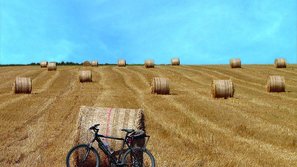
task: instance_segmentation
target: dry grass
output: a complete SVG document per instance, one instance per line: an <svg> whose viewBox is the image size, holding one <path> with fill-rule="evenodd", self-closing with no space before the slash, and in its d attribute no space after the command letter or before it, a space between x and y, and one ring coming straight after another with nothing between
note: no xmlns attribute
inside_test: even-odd
<svg viewBox="0 0 297 167"><path fill-rule="evenodd" d="M289 65L284 69L278 69L270 65L253 66L247 65L239 69L233 70L227 65L222 66L159 66L149 71L142 67L132 66L121 69L111 66L97 67L93 73L93 82L89 84L78 84L77 79L77 71L79 67L60 67L56 73L49 73L36 66L28 67L0 67L0 74L3 79L0 84L0 153L0 166L64 166L67 152L72 147L76 132L76 121L81 105L124 108L143 108L146 119L146 130L151 137L148 147L155 156L158 166L297 166L297 102L297 65ZM209 93L209 86L213 79L229 79L230 77L236 86L236 92L233 98L225 99L213 99ZM19 74L32 78L34 89L32 94L26 95L21 94L15 95L11 93L11 84ZM150 90L150 83L153 77L165 77L170 80L171 96L166 96L151 95ZM265 91L266 80L269 75L280 75L286 77L286 92L272 94Z"/></svg>

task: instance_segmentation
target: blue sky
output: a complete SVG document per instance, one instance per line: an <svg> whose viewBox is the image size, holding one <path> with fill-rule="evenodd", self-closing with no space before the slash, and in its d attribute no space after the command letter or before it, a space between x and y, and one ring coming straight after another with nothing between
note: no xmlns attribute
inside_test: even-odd
<svg viewBox="0 0 297 167"><path fill-rule="evenodd" d="M172 57L179 57L182 64L227 64L230 58L242 58L242 63L255 64L272 63L276 57L285 57L289 63L297 63L297 0L291 0L170 0L38 0L1 0L0 9L1 13L0 26L0 64L38 62L42 60L55 61L66 61L81 62L85 60L97 60L101 63L116 63L119 58L125 58L128 63L143 63L145 59L152 58L157 63L169 63Z"/></svg>

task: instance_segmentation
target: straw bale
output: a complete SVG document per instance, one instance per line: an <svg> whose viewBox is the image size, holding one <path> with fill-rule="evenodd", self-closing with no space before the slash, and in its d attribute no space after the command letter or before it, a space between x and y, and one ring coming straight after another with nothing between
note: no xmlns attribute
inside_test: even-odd
<svg viewBox="0 0 297 167"><path fill-rule="evenodd" d="M234 90L235 92L233 82L230 80L213 80L211 86L212 97L217 98L226 98L224 99L231 97L235 96L234 95Z"/></svg>
<svg viewBox="0 0 297 167"><path fill-rule="evenodd" d="M98 66L98 61L92 61L91 64L91 66L96 67Z"/></svg>
<svg viewBox="0 0 297 167"><path fill-rule="evenodd" d="M174 65L180 65L180 59L178 58L174 58L172 59L171 60L171 64Z"/></svg>
<svg viewBox="0 0 297 167"><path fill-rule="evenodd" d="M266 87L268 92L285 92L285 78L282 76L269 76L267 80L267 84Z"/></svg>
<svg viewBox="0 0 297 167"><path fill-rule="evenodd" d="M56 71L57 70L57 66L56 62L49 62L47 66L49 72L50 71Z"/></svg>
<svg viewBox="0 0 297 167"><path fill-rule="evenodd" d="M241 60L237 58L238 59L230 59L230 67L233 68L241 68Z"/></svg>
<svg viewBox="0 0 297 167"><path fill-rule="evenodd" d="M146 68L154 68L155 65L153 60L145 60L145 64L144 62Z"/></svg>
<svg viewBox="0 0 297 167"><path fill-rule="evenodd" d="M46 68L48 64L48 62L47 61L44 61L40 62L41 69L42 68Z"/></svg>
<svg viewBox="0 0 297 167"><path fill-rule="evenodd" d="M118 61L118 67L125 67L126 65L126 60L125 59L121 59L119 60Z"/></svg>
<svg viewBox="0 0 297 167"><path fill-rule="evenodd" d="M283 58L277 58L276 60L275 58L274 64L276 68L286 68L287 64L285 59Z"/></svg>
<svg viewBox="0 0 297 167"><path fill-rule="evenodd" d="M90 70L82 70L80 71L79 72L79 78L80 82L92 82L92 71Z"/></svg>
<svg viewBox="0 0 297 167"><path fill-rule="evenodd" d="M153 78L151 85L151 93L162 94L170 94L169 80L166 78L154 77L156 78Z"/></svg>
<svg viewBox="0 0 297 167"><path fill-rule="evenodd" d="M23 77L16 77L16 79L13 85L13 89L14 93L19 94L19 93L23 93L30 94L32 91L32 82L31 78Z"/></svg>
<svg viewBox="0 0 297 167"><path fill-rule="evenodd" d="M77 123L77 135L76 139L75 144L83 143L87 143L91 141L93 136L88 129L90 127L95 124L100 124L99 129L99 133L103 135L124 138L126 133L119 129L125 128L129 128L137 130L145 130L145 124L144 119L143 110L139 109L112 108L89 107L85 106L81 106L79 116ZM110 147L116 151L121 148L122 141L113 140L109 139L103 140L108 143ZM99 152L102 164L106 163L106 157L101 151ZM99 151L97 144L93 146Z"/></svg>

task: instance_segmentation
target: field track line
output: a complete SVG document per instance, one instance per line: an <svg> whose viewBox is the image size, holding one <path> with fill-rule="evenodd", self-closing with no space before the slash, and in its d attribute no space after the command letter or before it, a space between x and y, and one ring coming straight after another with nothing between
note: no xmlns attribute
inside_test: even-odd
<svg viewBox="0 0 297 167"><path fill-rule="evenodd" d="M119 91L124 94L131 93L132 91L128 89L124 89L126 85L123 85L124 77L123 77L114 70L115 69L120 67L104 67L104 68L98 71L102 79L100 80L99 84L102 85L102 90L99 94L94 105L98 107L121 107L128 106L135 107L134 103L135 99L134 95L133 97L128 96L124 99L120 98L119 97L116 92L117 91ZM118 102L114 103L113 104L112 100L116 100ZM120 106L115 106L117 104ZM122 87L124 88L122 90L121 86Z"/></svg>
<svg viewBox="0 0 297 167"><path fill-rule="evenodd" d="M272 70L276 72L281 72L289 74L297 75L297 72L293 71L289 71L290 69L291 68L295 68L297 67L293 67L281 68L277 68L269 66L268 66L264 68L269 68L269 70ZM263 69L264 67L259 66L258 68L259 68Z"/></svg>
<svg viewBox="0 0 297 167"><path fill-rule="evenodd" d="M26 77L28 76L32 78L32 76L36 76L34 75L38 74L37 77L33 78L32 81L32 82L39 78L39 76L45 75L41 73L44 73L39 71L40 70L36 71L35 70L33 71L28 71L21 73L23 75L19 75L19 74L15 76L26 76ZM10 95L8 94L12 94L11 92L13 84L15 80L15 77L12 78L5 81L7 82L4 82L0 84L0 88L6 87L9 83L11 85L9 90L11 91L8 93L6 93L0 94L0 97Z"/></svg>
<svg viewBox="0 0 297 167"><path fill-rule="evenodd" d="M32 83L34 86L35 82L36 82L41 78L45 77L47 75L47 71L44 71L40 72L36 77L35 76L33 81L32 79Z"/></svg>
<svg viewBox="0 0 297 167"><path fill-rule="evenodd" d="M4 67L0 67L0 75L4 74L5 72L6 75L17 72L25 72L23 71L27 69L26 67L25 69L19 66L14 66L16 67L11 66L9 67L5 67L3 68L7 68L5 69L2 68Z"/></svg>
<svg viewBox="0 0 297 167"><path fill-rule="evenodd" d="M68 93L67 91L65 92L63 92L60 96L50 97L46 99L45 105L44 105L37 110L36 109L36 114L34 115L29 119L24 122L24 125L26 125L30 124L35 121L43 115L45 110L47 110L57 99L58 98L63 95L67 92ZM51 84L56 80L57 80L60 75L60 72L57 72L42 86L41 91L37 92L40 93L41 93L47 89L48 89ZM71 84L68 86L70 87L73 85ZM19 128L18 128L15 130L19 130ZM69 89L65 89L67 90ZM21 127L23 127L22 125Z"/></svg>
<svg viewBox="0 0 297 167"><path fill-rule="evenodd" d="M275 97L279 97L277 95L271 94L267 95L269 94L266 94L266 92L262 92L263 95L267 96L271 96L271 95ZM297 98L291 97L287 97L287 99L290 98L288 99L293 99L293 100ZM208 68L210 71L213 70L209 67ZM291 112L290 109L285 109L290 112ZM184 68L183 69L189 70L191 69ZM245 95L240 95L246 97L248 96ZM258 105L259 104L259 100L258 103L254 103ZM268 105L272 105L267 103L266 103ZM214 67L212 68L216 68L218 67ZM243 88L247 88L249 87L245 87ZM280 95L283 96L284 98L284 95ZM196 72L201 72L199 71L198 71ZM216 77L215 77L213 78L218 78ZM284 107L282 108L287 108L285 107ZM261 75L260 78L262 77ZM192 69L191 71L193 71ZM224 76L226 76L225 74ZM236 84L235 86L237 86Z"/></svg>
<svg viewBox="0 0 297 167"><path fill-rule="evenodd" d="M43 115L44 111L53 104L55 100L61 96L62 96L68 93L68 91L64 92L61 92L62 94L58 96L52 97L47 98L45 101L44 105L38 107L38 110L35 110L35 114L29 119L24 122L23 124L18 126L15 130L18 131L22 129L24 129L25 126L23 125L27 125L30 124L39 118L40 118L41 115ZM53 76L52 77L49 82L51 82L51 83L59 77L57 77L55 76L60 76L60 73L58 73ZM70 84L68 89L65 90L67 90L73 85L71 84ZM43 85L44 86L46 87L48 82ZM21 97L23 97L22 95Z"/></svg>
<svg viewBox="0 0 297 167"><path fill-rule="evenodd" d="M1 104L0 105L0 109L5 107L10 104L17 102L29 96L29 97L36 93L38 94L43 92L49 88L53 82L57 80L57 79L60 75L60 71L57 70L53 76L48 80L47 81L44 85L42 85L41 89L39 89L35 90L34 88L34 84L33 84L32 89L32 94L24 94L16 95L13 93L8 93L3 95L4 96L10 95L15 96L19 96L11 100L4 102ZM34 83L38 81L37 80L47 75L47 71L42 71L38 76L32 79L32 82ZM1 97L3 96L1 94L0 98ZM69 70L71 70L70 68Z"/></svg>
<svg viewBox="0 0 297 167"><path fill-rule="evenodd" d="M124 76L122 72L121 74L121 70L123 69L124 71L125 69L121 67L114 67L113 66L112 71L114 71L118 76L119 74L119 76L123 82L124 83L124 87L129 88L126 90L130 92L130 93L134 92L133 88L129 85L127 84L126 79L127 76ZM132 97L135 99L137 99L137 96ZM119 68L120 68L122 69L120 70Z"/></svg>
<svg viewBox="0 0 297 167"><path fill-rule="evenodd" d="M240 79L232 77L232 80L235 81L236 81L244 83L244 84L236 85L234 86L240 87L254 91L262 94L267 96L271 96L279 98L280 97L285 98L287 100L293 101L297 101L297 98L285 96L280 94L276 95L271 93L267 93L265 90L265 85L263 85ZM206 69L202 69L202 70L218 74L218 75L222 75L222 76L231 78L230 76L221 72L217 71L210 70ZM251 84L249 85L259 86L263 88L261 89L262 88L257 89L252 87L245 86L245 84ZM194 70L190 70L193 71L197 71L196 69L192 69Z"/></svg>
<svg viewBox="0 0 297 167"><path fill-rule="evenodd" d="M30 95L21 95L23 96L19 96L15 98L5 102L2 102L0 105L0 109L2 109L6 107L8 105L19 101L25 98L30 97Z"/></svg>
<svg viewBox="0 0 297 167"><path fill-rule="evenodd" d="M101 105L97 102L101 102L104 97L105 94L107 93L105 88L105 84L103 84L107 81L107 77L104 77L103 69L104 67L97 70L94 70L94 72L98 73L100 77L100 81L99 82L100 88L102 88L100 93L97 94L99 94L95 101L95 104L93 105L99 105L99 106Z"/></svg>
<svg viewBox="0 0 297 167"><path fill-rule="evenodd" d="M177 67L179 66L173 68L176 70L183 70L194 73L195 74L199 73L199 75L197 76L201 77L199 76L203 77L204 76L208 78L212 81L214 79L219 79L218 77L209 73L204 72L202 71L198 71L197 69L197 71L191 68L189 68L182 66Z"/></svg>
<svg viewBox="0 0 297 167"><path fill-rule="evenodd" d="M2 109L6 107L8 105L19 101L27 97L33 96L31 95L33 94L28 94L16 95L13 93L8 93L10 94L5 94L0 96L1 97L7 95L5 96L9 95L16 96L16 97L8 101L2 102L0 105L0 109ZM39 78L38 76L34 78L33 77L32 82L36 82L34 81ZM41 73L43 72L39 73L39 75L44 75Z"/></svg>
<svg viewBox="0 0 297 167"><path fill-rule="evenodd" d="M229 79L229 78L233 80L236 80L242 82L246 84L247 83L251 85L260 87L264 87L265 85L260 84L248 81L243 80L232 76L218 71L219 70L213 69L202 69L202 68L198 70L199 69L191 69L183 68L185 69L198 72L198 71L202 72L201 71L209 73L214 73L218 75L223 76L222 78L227 78ZM216 76L217 79L221 78L221 77Z"/></svg>
<svg viewBox="0 0 297 167"><path fill-rule="evenodd" d="M25 132L30 132L31 127L39 125L37 130L41 133L34 132L34 134L39 134L39 136L34 135L30 137L27 138L28 142L23 148L22 146L22 150L26 152L26 151L30 150L30 155L35 154L37 151L40 156L40 149L43 142L43 140L38 140L38 137L42 137L46 126L46 119L49 113L50 109L51 108L55 106L51 105L56 101L66 96L72 91L74 91L73 85L77 82L73 82L73 79L72 82L70 80L70 84L64 89L65 90L58 93L61 93L57 96L48 98L44 105L36 110L34 115L29 119L27 120L21 125L15 128L14 133L16 132L19 134L21 134ZM8 144L9 145L13 145L17 144L17 142L13 142ZM26 158L34 158L34 155L33 157L29 156L31 157L23 157ZM70 72L72 77L74 71ZM36 128L33 128L34 131L36 131ZM51 78L55 78L57 77L53 77Z"/></svg>
<svg viewBox="0 0 297 167"><path fill-rule="evenodd" d="M137 100L138 100L138 103L139 105L141 100L142 102L144 98L142 94L141 95L141 90L136 87L133 87L131 83L130 85L130 82L127 82L130 80L126 79L130 76L125 76L125 74L120 70L126 70L128 69L124 69L118 70L120 69L114 69L114 71L115 71L119 74L120 74L123 79L124 79L124 83L125 85L128 89L134 91L132 92L137 92L137 94L139 94L141 98L140 102L138 99L138 98L134 98Z"/></svg>
<svg viewBox="0 0 297 167"><path fill-rule="evenodd" d="M33 70L31 71L25 71L27 72L22 71L16 74L15 77L9 79L5 79L5 82L0 83L0 88L6 87L8 84L11 84L11 88L12 86L12 84L14 81L17 76L22 76L26 77L35 76L37 74L41 75L42 71L40 74L40 70Z"/></svg>
<svg viewBox="0 0 297 167"><path fill-rule="evenodd" d="M137 94L138 99L137 97L138 104L141 104L141 108L145 109L144 111L145 117L149 117L153 120L155 124L156 124L163 128L161 129L168 133L172 133L172 132L169 127L166 126L161 123L163 121L161 120L156 118L151 111L149 113L148 110L154 106L148 106L145 102L145 94L143 92L144 89L139 87L132 83L132 81L134 78L130 76L136 76L141 79L141 80L146 86L144 87L149 87L150 85L145 77L134 71L131 71L131 69L120 69L122 70L116 69L116 71L124 77L124 81L126 86L134 92L136 92L133 94ZM177 134L173 136L172 135L172 139L177 141L181 139L176 136L182 136L185 138L184 134L173 132ZM134 73L134 75L126 75L124 74L128 72L127 71L131 73ZM196 147L195 143L192 147L197 148L196 150L200 150ZM146 92L150 92L148 89Z"/></svg>
<svg viewBox="0 0 297 167"><path fill-rule="evenodd" d="M265 68L260 66L255 68L249 67L238 69L224 68L216 66L206 66L204 69L220 71L221 72L223 71L229 75L237 74L238 75L242 75L242 77L247 78L248 81L249 79L261 81L266 84L266 80L268 76L273 75L281 75L278 73L292 74L292 76L295 76L297 73L289 71L282 69L277 69L269 67L265 67ZM295 82L297 82L297 80L290 77L289 80ZM272 75L271 72L271 71L273 71ZM236 77L238 77L237 75ZM292 86L291 84L290 86ZM277 73L279 74L276 74Z"/></svg>
<svg viewBox="0 0 297 167"><path fill-rule="evenodd" d="M175 133L176 135L172 136L175 138L174 136L180 136L184 138L184 140L190 141L192 145L192 147L197 148L198 151L200 149L196 146L197 144L197 140L194 139L190 140L186 133L182 133L182 131L172 131L169 129L176 129L175 125L173 125L169 127L162 124L163 121L157 118L158 117L150 116L155 120L154 122L160 126L166 131L169 133ZM135 86L131 86L134 84L130 84L133 78L131 76L133 75L124 75L128 77L126 78L125 79L126 85L130 85L131 88L137 93L140 98L140 99L144 99L144 96L141 90L143 90L144 89L138 88L134 85ZM133 76L137 75L139 79L140 77L142 81L146 86L149 86L148 81L145 77L138 72L137 72L133 70L128 71L135 74ZM182 112L182 114L191 120L193 120L192 117L187 115L189 113ZM229 154L233 154L235 157L235 154L231 152L221 149L220 148L221 152L229 152ZM150 107L143 103L143 106L145 106L145 108L150 108L153 106L150 106ZM180 110L180 106L184 111L184 107L179 105L179 112ZM244 161L246 160L240 159L236 159L239 160ZM179 140L179 138L174 139L177 140ZM121 73L124 73L120 71L118 71ZM159 78L159 75L156 75L156 77L158 76ZM173 103L176 103L174 100ZM148 112L144 112L147 113L148 115ZM149 113L150 115L152 114L150 113Z"/></svg>
<svg viewBox="0 0 297 167"><path fill-rule="evenodd" d="M278 95L271 93L269 93L265 91L266 89L265 87L266 83L261 86L261 87L263 87L258 89L246 86L244 84L236 85L237 86L252 90L267 96L271 96L279 98L280 97L285 98L287 100L293 101L297 101L297 98L293 97L289 97L282 94L276 94ZM253 82L247 81L242 79L236 78L233 77L232 80L237 81L244 83L245 83L257 86L257 84ZM213 72L219 74L217 75L230 76L228 75L223 73L216 70L213 70L203 69L209 72ZM260 86L259 84L258 86Z"/></svg>
<svg viewBox="0 0 297 167"><path fill-rule="evenodd" d="M221 69L218 67L207 67L202 69L200 70L202 70L210 72L217 73L217 74L225 76L225 77L232 76L232 80L233 79L253 85L262 87L266 85L266 83L267 77L271 74L259 74L262 75L266 75L264 76L256 76L256 72L252 74L255 74L253 75L252 75L254 79L255 78L261 78L261 79L263 82L263 84L259 84L254 82L251 82L251 81L238 78L238 76L233 77L232 75L233 73L233 71L228 71L231 69L227 70L229 69ZM241 71L241 72L243 75L248 77L249 75L246 74ZM285 85L293 86L295 85L291 85L287 84ZM222 72L219 70L224 70L224 72ZM196 71L198 69L192 69ZM248 70L252 70L250 69L245 69ZM257 72L258 74L260 73L258 72ZM239 72L234 72L237 73ZM226 73L228 74L225 74Z"/></svg>
<svg viewBox="0 0 297 167"><path fill-rule="evenodd" d="M173 73L178 74L190 81L194 83L196 83L200 85L204 85L208 87L210 87L209 86L211 82L207 83L203 82L198 79L193 79L190 77L186 75L187 74L183 72L185 71L181 71L177 69L166 69L167 71L171 71ZM276 104L267 103L259 99L257 101L251 100L248 101L251 102L258 106L264 107L262 106L266 106L265 107L276 109L274 108L280 107ZM296 116L296 112L289 107L287 107L285 105L279 106L284 110L285 110L293 116ZM209 93L208 91L204 91L202 88L201 92L200 90L196 90L198 91L201 93ZM239 95L245 98L248 99L250 98L246 95L243 94ZM162 70L166 70L164 69L159 69Z"/></svg>
<svg viewBox="0 0 297 167"><path fill-rule="evenodd" d="M60 75L60 71L56 71L54 75L49 79L48 79L44 85L43 85L41 89L34 89L33 93L41 93L48 89L52 84Z"/></svg>
<svg viewBox="0 0 297 167"><path fill-rule="evenodd" d="M103 68L100 67L96 68L91 68L93 81L92 83L81 83L77 80L70 83L78 83L74 85L70 88L74 91L71 93L73 97L69 97L64 100L70 101L72 102L70 107L69 105L67 111L62 111L63 115L56 115L61 118L58 118L64 120L61 124L62 127L64 122L68 122L73 125L71 132L67 129L61 129L61 130L54 133L51 133L51 136L57 136L57 138L52 138L44 142L42 145L55 145L57 144L57 140L65 140L65 134L67 134L72 137L75 138L77 132L73 129L77 129L73 123L73 119L75 123L78 118L78 112L80 105L86 105L83 101L88 99L84 99L85 95L80 93L84 88L93 87L97 87L94 89L92 89L92 91L97 93L91 93L91 97L94 97L91 101L93 107L96 97L100 96L102 90L100 86L101 77L98 71L99 71ZM68 146L73 146L73 140L66 139L68 140L64 143L72 143ZM53 157L53 155L48 156L48 153L44 156L49 157L48 160L50 162ZM48 122L52 119L55 119L55 115L51 115L51 118L47 118ZM56 149L58 148L51 147L50 150L61 151L61 149ZM75 73L73 78L77 79L77 74ZM50 124L46 125L50 128L53 128ZM79 69L74 72L77 72L83 68L79 68ZM54 125L59 127L59 124ZM93 94L96 94L96 96L93 96Z"/></svg>
<svg viewBox="0 0 297 167"><path fill-rule="evenodd" d="M201 116L198 120L197 116L193 115L193 113L192 112L190 118L196 119L195 120L195 121L201 124L211 127L211 129L218 131L229 136L233 136L234 139L240 142L243 142L248 143L251 145L256 149L255 145L260 144L264 146L264 150L269 152L273 155L278 155L284 159L289 160L297 160L297 154L295 153L290 152L286 150L286 151L282 149L277 146L272 145L258 140L252 139L254 140L243 138L245 137L238 136L234 136L233 132L228 129L224 128L224 129L221 128L216 124L204 118L201 118ZM174 104L176 108L177 108L181 111L185 110L186 108L187 107L183 106L175 100L174 100L169 104ZM185 113L188 114L190 113ZM284 155L285 153L285 157Z"/></svg>
<svg viewBox="0 0 297 167"><path fill-rule="evenodd" d="M289 132L292 130L288 128L289 127L283 125L281 126L278 124L272 123L268 121L262 117L256 117L251 114L249 114L245 108L249 108L249 104L243 103L242 102L240 107L237 103L237 106L234 105L231 107L236 108L236 109L231 112L238 112L238 108L239 109L242 111L244 111L244 113L240 112L240 114L244 115L246 118L250 118L251 116L251 119L256 120L260 123L264 122L265 123L268 125L272 126L270 127L278 128L278 130ZM278 107L276 105L272 105L268 103L265 103L262 101L257 100L257 101L252 103L256 104L255 105L263 107L263 105L263 103L266 107L274 109ZM159 69L165 72L166 72L170 71L178 74L184 76L186 75L186 73L178 72L175 70L167 69ZM284 106L285 107L281 107L288 112L294 117L296 116L296 112L291 109L292 108L287 108ZM187 77L190 81L195 83L202 84L202 81L194 79ZM208 101L211 103L213 102L208 98L206 98L202 96L197 96L203 101ZM230 108L229 104L221 104L219 105L223 105L226 107ZM290 133L291 136L293 136L297 135L296 131L295 133ZM261 102L262 104L262 105L260 105L257 103L256 102ZM292 129L296 128L295 126L291 127ZM189 92L187 93L191 94L194 92ZM195 96L196 98L198 97L196 96ZM246 96L245 96L246 98L248 97ZM197 91L199 91L198 89Z"/></svg>
<svg viewBox="0 0 297 167"><path fill-rule="evenodd" d="M46 112L39 112L39 114L36 114L34 119L31 119L29 123L33 126L37 123L35 122L42 122L42 126L43 128L39 130L42 132L41 138L46 132L43 130L48 126L50 126L50 121L48 121L48 119L50 112L56 105L48 105L44 111L48 111ZM75 87L78 85L76 80L75 74L73 73L77 72L72 70L73 69L68 69L69 72L70 70L70 80L68 85L67 86L63 91L59 92L60 93L58 96L52 97L53 99L54 100L50 103L52 104L57 102L55 101L59 101L61 100L65 97L69 95L71 92L75 91ZM46 140L37 140L37 138L34 138L34 144L35 144L34 148L34 152L37 152L38 154L43 153L40 148L42 148L42 145L46 145L51 142L52 142L52 139ZM48 157L43 155L43 158L45 159ZM60 134L64 131L62 130L58 133ZM32 147L34 146L30 146L30 148ZM58 138L53 138L56 139Z"/></svg>
<svg viewBox="0 0 297 167"><path fill-rule="evenodd" d="M51 129L51 128L65 126L63 125L66 121L72 124L72 121L75 120L76 122L79 106L79 104L83 102L80 101L85 97L83 96L78 95L81 90L84 86L84 84L87 84L87 88L88 84L92 84L90 86L96 86L97 83L84 83L80 83L77 78L78 72L77 74L77 70L74 71L72 71L70 80L70 84L67 89L63 93L59 95L57 100L58 104L68 101L72 101L71 106L67 106L67 103L61 105L64 106L65 105L67 109L67 111L57 111L56 107L61 108L61 106L56 105L48 109L49 110L54 111L61 112L61 114L57 114L56 112L50 115L50 112L46 113L46 120L47 124L45 126ZM69 134L69 135L74 137L76 136L75 131L67 131L69 130L64 128L54 132L48 132L51 133L46 135L48 135L55 136L39 144L40 145L56 145L58 140L65 140L65 134ZM56 122L54 126L53 126L49 123L52 121L56 121L55 117L59 117L59 120L64 120L61 122ZM43 157L46 157L47 161L51 161L51 158L53 158L53 155L48 156L49 154L50 153L46 153ZM50 150L61 151L61 150L53 147L49 147ZM70 93L73 97L69 96ZM74 141L70 142L71 143Z"/></svg>

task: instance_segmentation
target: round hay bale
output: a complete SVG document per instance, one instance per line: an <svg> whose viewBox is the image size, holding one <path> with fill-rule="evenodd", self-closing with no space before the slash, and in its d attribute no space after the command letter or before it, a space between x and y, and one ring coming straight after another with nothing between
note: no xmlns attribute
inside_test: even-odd
<svg viewBox="0 0 297 167"><path fill-rule="evenodd" d="M125 137L126 132L121 131L121 129L126 128L138 130L145 130L145 125L143 111L140 109L135 109L113 108L109 108L91 107L81 106L79 114L79 118L77 122L77 134L76 138L75 145L89 142L92 140L93 134L87 129L95 124L100 124L99 129L99 134L121 138ZM122 141L117 140L105 139L101 138L114 150L116 155L118 154L117 150L121 148ZM99 148L97 144L92 145L99 151L101 164L104 166L107 164L108 160L107 158ZM144 143L140 141L139 143Z"/></svg>
<svg viewBox="0 0 297 167"><path fill-rule="evenodd" d="M154 68L154 61L152 60L145 60L145 63L144 64L146 68Z"/></svg>
<svg viewBox="0 0 297 167"><path fill-rule="evenodd" d="M48 64L48 62L47 61L44 61L40 62L41 69L42 68L46 68Z"/></svg>
<svg viewBox="0 0 297 167"><path fill-rule="evenodd" d="M92 82L92 71L88 70L81 70L83 71L79 71L79 78L80 82Z"/></svg>
<svg viewBox="0 0 297 167"><path fill-rule="evenodd" d="M286 68L287 64L286 65L286 60L283 58L278 58L276 59L275 59L274 63L276 68Z"/></svg>
<svg viewBox="0 0 297 167"><path fill-rule="evenodd" d="M172 59L171 60L171 64L174 65L180 65L180 59L178 58L174 58Z"/></svg>
<svg viewBox="0 0 297 167"><path fill-rule="evenodd" d="M14 93L19 94L19 93L23 93L30 94L32 91L32 82L31 78L23 77L16 77L16 79L13 85L13 89Z"/></svg>
<svg viewBox="0 0 297 167"><path fill-rule="evenodd" d="M169 84L169 80L166 78L162 78L156 77L154 78L153 79L151 85L151 93L162 94L169 94L170 92Z"/></svg>
<svg viewBox="0 0 297 167"><path fill-rule="evenodd" d="M266 87L268 92L285 92L285 80L283 76L269 76L267 80L267 84Z"/></svg>
<svg viewBox="0 0 297 167"><path fill-rule="evenodd" d="M91 64L91 66L96 67L98 66L98 61L92 61Z"/></svg>
<svg viewBox="0 0 297 167"><path fill-rule="evenodd" d="M84 61L83 64L83 66L91 66L91 63L88 61Z"/></svg>
<svg viewBox="0 0 297 167"><path fill-rule="evenodd" d="M231 97L235 96L234 95L234 86L232 81L230 80L213 80L211 85L212 89L211 88L212 93L212 97L217 98L226 98L224 99Z"/></svg>
<svg viewBox="0 0 297 167"><path fill-rule="evenodd" d="M241 60L239 59L230 59L230 67L233 68L241 68Z"/></svg>
<svg viewBox="0 0 297 167"><path fill-rule="evenodd" d="M56 71L57 67L57 66L56 62L49 62L47 66L49 72L50 71Z"/></svg>
<svg viewBox="0 0 297 167"><path fill-rule="evenodd" d="M121 59L119 60L118 61L118 67L125 67L126 65L126 60L125 59Z"/></svg>

